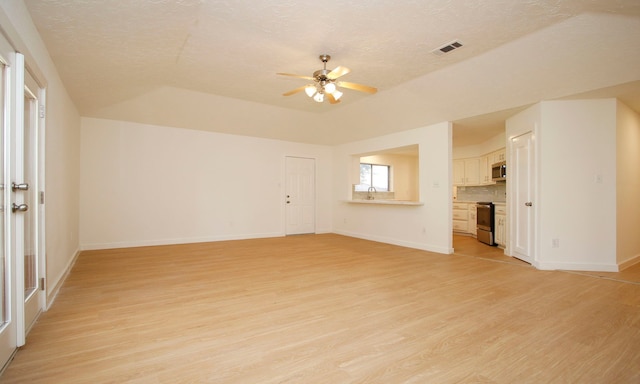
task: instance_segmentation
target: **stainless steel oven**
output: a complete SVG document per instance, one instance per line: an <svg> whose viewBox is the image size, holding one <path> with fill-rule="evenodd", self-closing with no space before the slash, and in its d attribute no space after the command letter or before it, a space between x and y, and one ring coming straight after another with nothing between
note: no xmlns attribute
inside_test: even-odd
<svg viewBox="0 0 640 384"><path fill-rule="evenodd" d="M476 216L477 220L477 239L482 242L492 246L498 245L494 242L495 223L494 212L495 208L493 202L477 202L477 212Z"/></svg>

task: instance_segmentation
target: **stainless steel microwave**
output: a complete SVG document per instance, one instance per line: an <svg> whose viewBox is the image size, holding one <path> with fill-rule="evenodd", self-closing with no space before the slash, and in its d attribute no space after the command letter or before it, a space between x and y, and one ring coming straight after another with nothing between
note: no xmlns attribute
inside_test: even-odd
<svg viewBox="0 0 640 384"><path fill-rule="evenodd" d="M506 171L506 162L500 162L492 165L492 180L495 181L506 181L507 174Z"/></svg>

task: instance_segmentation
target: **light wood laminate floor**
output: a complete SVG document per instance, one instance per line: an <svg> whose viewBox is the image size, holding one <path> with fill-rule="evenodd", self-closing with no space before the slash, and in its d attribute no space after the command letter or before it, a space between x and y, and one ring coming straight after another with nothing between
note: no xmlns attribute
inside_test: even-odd
<svg viewBox="0 0 640 384"><path fill-rule="evenodd" d="M330 234L210 243L83 252L51 309L42 315L8 369L0 379L0 383L385 383L640 383L640 284L560 271L538 271L527 264L504 256L495 248L477 247L475 240L455 238L456 255L444 255Z"/></svg>

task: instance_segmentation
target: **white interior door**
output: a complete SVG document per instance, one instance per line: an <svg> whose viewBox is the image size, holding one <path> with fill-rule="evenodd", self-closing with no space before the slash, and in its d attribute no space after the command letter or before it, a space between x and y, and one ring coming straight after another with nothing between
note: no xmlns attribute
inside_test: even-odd
<svg viewBox="0 0 640 384"><path fill-rule="evenodd" d="M34 79L25 73L24 56L15 52L8 42L0 36L0 115L1 119L0 150L0 188L2 192L0 230L0 368L5 367L19 346L25 344L26 334L44 306L44 292L39 288L40 277L44 271L39 239L42 234L38 231L40 221L39 206L37 199L39 168L39 117L38 95L40 90Z"/></svg>
<svg viewBox="0 0 640 384"><path fill-rule="evenodd" d="M44 302L44 290L40 289L40 285L42 257L39 245L40 234L39 227L39 204L38 200L39 182L38 173L39 155L39 102L38 98L39 88L36 82L30 75L26 73L25 78L24 103L24 122L22 132L18 132L22 139L17 152L20 158L16 165L21 168L22 176L18 171L16 177L20 182L24 189L16 189L15 194L21 194L27 210L21 213L22 218L23 240L24 246L20 254L23 261L23 272L24 308L24 326L22 334L26 335L42 310Z"/></svg>
<svg viewBox="0 0 640 384"><path fill-rule="evenodd" d="M18 77L17 67L20 55L16 54L8 42L0 34L0 115L1 119L0 136L0 188L2 195L0 213L1 217L0 222L0 368L5 367L17 349L18 345L17 333L18 329L17 323L16 272L15 259L12 252L10 238L14 235L11 229L11 188L7 187L10 171L10 164L5 160L10 147L10 134L16 122L16 101Z"/></svg>
<svg viewBox="0 0 640 384"><path fill-rule="evenodd" d="M510 240L512 247L513 256L530 263L533 262L533 250L535 231L534 197L535 193L535 162L534 137L532 131L511 139L511 157L509 167L509 180L511 184L512 195L511 210L513 219L512 224L512 235Z"/></svg>
<svg viewBox="0 0 640 384"><path fill-rule="evenodd" d="M286 235L311 233L315 233L315 160L310 158L286 157L286 184L285 189L286 209Z"/></svg>

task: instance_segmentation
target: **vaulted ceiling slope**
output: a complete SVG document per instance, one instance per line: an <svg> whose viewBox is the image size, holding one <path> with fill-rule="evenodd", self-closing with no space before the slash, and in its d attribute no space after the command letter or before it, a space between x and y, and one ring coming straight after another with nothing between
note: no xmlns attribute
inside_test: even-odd
<svg viewBox="0 0 640 384"><path fill-rule="evenodd" d="M625 102L640 111L640 50L636 49L640 33L640 2L636 0L497 0L473 3L447 0L397 1L326 0L320 3L310 0L221 1L203 0L131 0L124 2L77 0L24 0L73 101L82 115L153 123L203 129L324 144L344 142L414 128L435 122L465 119L498 111L512 111L540 100L560 98L610 87L606 97L617 97L618 85L625 84ZM310 75L322 65L317 56L326 53L332 56L328 68L340 65L352 68L345 81L374 85L380 90L374 96L346 90L340 105L318 104L301 93L285 98L281 93L305 84L305 80L275 76L277 72ZM238 99L256 111L253 118L233 127L208 124L219 113L239 113ZM306 131L269 127L256 123L273 114L291 118L296 127L306 126ZM453 40L460 40L464 46L446 55L435 55L431 51ZM476 139L496 133L485 121L485 128ZM171 106L181 102L185 104L181 113L172 113ZM200 107L222 102L224 109ZM465 135L474 136L472 128Z"/></svg>

